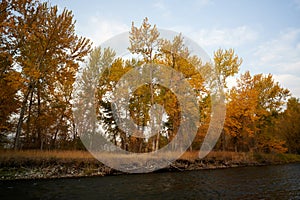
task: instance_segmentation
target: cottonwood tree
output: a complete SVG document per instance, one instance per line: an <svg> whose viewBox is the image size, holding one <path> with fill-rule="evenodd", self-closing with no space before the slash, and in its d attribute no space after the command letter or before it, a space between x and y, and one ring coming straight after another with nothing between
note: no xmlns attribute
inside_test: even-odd
<svg viewBox="0 0 300 200"><path fill-rule="evenodd" d="M271 74L265 75L261 74L253 75L253 87L258 93L258 103L256 111L256 116L258 116L260 120L256 124L257 130L255 134L256 140L255 140L257 148L261 151L268 152L275 150L276 152L276 149L280 151L280 149L283 144L281 140L274 135L275 131L274 130L276 120L279 114L283 109L286 103L286 99L290 96L289 90L281 87L278 82L275 82ZM277 143L282 143L282 145L277 146ZM282 148L282 152L287 150Z"/></svg>
<svg viewBox="0 0 300 200"><path fill-rule="evenodd" d="M219 49L214 52L213 63L207 63L200 69L201 73L205 78L206 82L205 82L210 91L209 96L205 98L206 102L203 108L209 112L211 112L211 103L219 100L223 100L226 98L223 94L223 89L227 89L227 81L229 77L233 77L236 73L237 74L242 63L242 59L237 55L233 49ZM223 128L221 135L219 142L215 147L225 150L226 144L227 138L226 140L226 135ZM203 126L208 128L208 124L210 121L210 116L208 113L204 114L202 114L207 116L206 121L207 123ZM202 134L205 133L207 129L201 129ZM223 95L221 96L216 96L216 94ZM214 117L219 117L218 115Z"/></svg>
<svg viewBox="0 0 300 200"><path fill-rule="evenodd" d="M61 126L63 117L69 109L60 109L58 119L49 124L51 120L47 121L51 110L50 102L57 101L63 104L70 100L65 95L69 95L79 63L88 52L90 48L90 41L84 38L78 37L75 33L75 21L74 23L72 12L65 9L59 14L57 6L50 6L46 3L29 0L19 1L12 0L7 2L4 9L12 9L6 18L10 20L6 28L6 34L4 37L9 38L10 48L10 56L13 68L20 74L18 79L13 81L17 88L19 98L21 102L19 108L19 114L14 145L15 150L21 147L20 137L24 132L22 131L24 120L26 120L27 128L27 134L31 133L36 142L38 147L42 148L47 131L44 127ZM64 90L63 98L57 98L58 90Z"/></svg>
<svg viewBox="0 0 300 200"><path fill-rule="evenodd" d="M110 108L106 99L103 97L109 89L112 89L111 83L112 79L107 79L105 75L112 65L115 57L115 53L112 49L108 48L101 49L101 47L95 47L89 55L87 64L84 69L80 72L75 90L73 97L74 101L74 108L73 112L76 117L75 120L77 127L77 132L81 138L86 138L89 144L85 143L90 147L88 148L93 148L93 142L92 138L96 131L96 124L100 125L105 132L109 134L113 125ZM110 135L102 135L106 138ZM99 118L99 122L97 122Z"/></svg>
<svg viewBox="0 0 300 200"><path fill-rule="evenodd" d="M287 106L284 112L279 114L278 120L276 124L275 130L282 140L286 141L286 145L289 153L293 153L300 154L300 122L299 124L300 118L300 104L299 99L293 97L288 100L287 105Z"/></svg>
<svg viewBox="0 0 300 200"><path fill-rule="evenodd" d="M283 152L286 150L282 145L285 143L274 135L274 126L279 114L282 110L286 99L289 95L289 91L279 86L279 82L274 82L273 78L271 74L266 75L260 74L255 75L252 77L248 71L247 73L241 75L240 79L237 80L238 85L232 89L229 94L229 101L227 105L227 114L225 124L225 131L232 139L236 150L239 148L245 151L250 150L262 151L266 152L275 151Z"/></svg>
<svg viewBox="0 0 300 200"><path fill-rule="evenodd" d="M242 74L238 81L237 86L231 89L228 95L228 100L226 114L226 120L224 126L225 133L227 133L230 137L231 143L233 143L234 149L237 153L238 150L249 150L249 138L253 138L256 128L255 124L259 118L255 114L258 102L258 92L253 88L249 87L249 84L251 84L252 78L249 72L246 72L243 76Z"/></svg>
<svg viewBox="0 0 300 200"><path fill-rule="evenodd" d="M194 90L195 94L200 97L200 91L204 92L204 81L198 70L202 65L201 59L194 55L190 55L189 49L185 45L182 35L175 36L173 41L159 37L159 33L155 25L151 26L146 17L141 26L136 27L133 22L130 34L130 45L129 49L131 53L141 55L141 58L134 67L138 67L143 68L143 64L152 64L159 65L162 67L169 67L183 74ZM137 107L131 107L138 112L132 114L137 123L144 126L149 124L149 117L148 113L150 109L155 103L163 105L168 116L168 122L166 123L168 131L163 138L161 137L162 133L159 133L149 139L147 143L152 143L152 145L147 145L147 149L158 150L160 146L159 142L163 142L167 136L169 142L173 139L180 125L180 109L178 101L175 94L168 88L165 88L155 82L152 75L152 71L150 69L150 79L153 83L146 84L138 89L134 94L133 101ZM176 81L171 77L165 77L165 79L170 80L170 84ZM179 84L175 87L181 87ZM192 107L196 105L191 105L188 107Z"/></svg>
<svg viewBox="0 0 300 200"><path fill-rule="evenodd" d="M8 142L6 137L9 133L13 131L13 127L14 125L11 119L10 119L12 115L16 114L19 104L19 99L17 95L17 92L20 87L22 83L21 75L14 67L14 62L13 58L14 52L14 46L11 42L12 39L8 36L10 35L9 28L13 25L12 10L12 6L11 1L5 1L0 2L0 143Z"/></svg>
<svg viewBox="0 0 300 200"><path fill-rule="evenodd" d="M216 79L213 81L217 81L218 85L221 86L221 85L225 88L227 88L227 80L228 78L233 76L238 73L240 65L242 64L242 59L238 57L233 49L224 50L222 49L218 49L214 54L214 70L212 70L215 74ZM223 128L221 135L221 142L222 150L225 150L226 142L226 135Z"/></svg>
<svg viewBox="0 0 300 200"><path fill-rule="evenodd" d="M157 29L155 24L153 27L149 22L148 18L144 18L142 25L139 28L134 25L134 22L132 22L131 30L129 38L130 44L128 50L133 54L137 54L142 56L142 62L145 64L154 64L154 62L157 58L157 53L159 42L159 36L160 34ZM143 97L149 97L149 99L143 99L143 101L149 101L142 104L140 98L144 95L140 96L134 96L139 104L145 107L142 109L138 109L139 112L148 110L154 103L154 85L152 81L151 83L146 85L150 90L150 95L146 95ZM137 113L137 116L141 117L141 119L137 118L138 123L144 125L138 127L142 127L146 125L146 117L144 117L145 113ZM138 142L140 147L142 146L143 140L142 138L136 138L135 140ZM153 80L153 72L154 71L150 70L150 80ZM138 131L144 131L143 129ZM157 137L159 138L159 133Z"/></svg>

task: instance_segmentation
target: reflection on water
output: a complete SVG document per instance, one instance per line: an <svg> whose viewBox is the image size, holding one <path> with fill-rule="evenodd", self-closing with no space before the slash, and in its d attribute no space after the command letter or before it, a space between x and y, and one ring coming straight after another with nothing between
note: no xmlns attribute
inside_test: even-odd
<svg viewBox="0 0 300 200"><path fill-rule="evenodd" d="M294 164L271 166L237 168L180 172L141 174L100 177L61 179L44 180L0 181L0 199L84 199L300 199L300 163Z"/></svg>

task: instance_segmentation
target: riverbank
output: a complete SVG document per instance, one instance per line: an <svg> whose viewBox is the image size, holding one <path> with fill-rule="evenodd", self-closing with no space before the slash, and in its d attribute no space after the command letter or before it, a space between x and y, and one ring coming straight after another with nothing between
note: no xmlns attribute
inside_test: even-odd
<svg viewBox="0 0 300 200"><path fill-rule="evenodd" d="M106 166L94 158L89 152L83 151L34 151L0 151L0 180L23 179L36 179L51 178L74 177L97 176L113 175L122 174L122 172L117 171ZM180 171L191 170L210 169L236 167L249 166L254 166L300 162L300 155L286 154L273 154L251 153L221 152L210 152L205 158L201 159L198 158L198 152L187 152L178 159L167 167L159 170L159 172L168 171Z"/></svg>

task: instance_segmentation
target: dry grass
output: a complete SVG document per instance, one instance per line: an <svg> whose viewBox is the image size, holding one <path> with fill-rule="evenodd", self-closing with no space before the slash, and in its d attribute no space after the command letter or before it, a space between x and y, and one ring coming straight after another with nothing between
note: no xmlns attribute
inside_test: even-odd
<svg viewBox="0 0 300 200"><path fill-rule="evenodd" d="M107 166L97 160L88 151L50 151L28 150L24 151L0 150L0 180L4 179L49 178L83 176L103 176L109 174L118 174L119 172L109 167L108 166L122 166L129 170L133 167L144 169L146 160L147 167L151 167L154 161L161 158L163 162L173 160L177 158L175 153L173 152L164 153L158 157L153 154L139 154L138 156L135 154L121 155L114 153L102 153L96 154ZM175 169L180 170L187 170L210 169L229 167L245 166L267 164L273 164L295 162L300 162L300 155L282 154L269 154L247 153L225 152L211 152L204 158L200 160L199 157L199 152L195 151L192 152L188 151L183 154L176 162L170 163L170 167L169 170Z"/></svg>
<svg viewBox="0 0 300 200"><path fill-rule="evenodd" d="M93 162L97 160L87 151L51 151L29 150L20 151L6 150L0 150L0 166L5 166L5 163L22 163L27 161L42 162L48 161L79 162ZM203 159L207 160L224 161L228 161L246 163L250 163L257 162L262 163L295 162L300 162L300 155L278 154L263 154L238 152L218 151L212 151ZM125 159L132 159L137 158L133 155L120 155L112 153L101 153L97 156L106 160L112 159L120 158L120 160ZM179 159L184 160L190 161L199 160L199 151L186 151ZM140 156L139 159L147 159L151 158L155 159L159 159L163 158L172 160L177 157L171 151L170 153L166 153L159 158L146 154L142 154L146 156Z"/></svg>
<svg viewBox="0 0 300 200"><path fill-rule="evenodd" d="M19 162L23 162L27 160L36 161L59 160L69 161L72 160L93 160L94 158L89 152L85 151L50 151L30 150L19 151L7 150L1 150L0 153L0 163L4 164L4 163L13 161L17 163Z"/></svg>
<svg viewBox="0 0 300 200"><path fill-rule="evenodd" d="M252 153L237 152L221 151L213 151L209 153L204 159L220 160L231 161L236 161L236 162L240 161L244 161L249 160L247 161L252 161L254 160L253 155ZM181 157L181 159L192 161L198 159L199 159L199 152L197 151L186 151Z"/></svg>
<svg viewBox="0 0 300 200"><path fill-rule="evenodd" d="M82 176L86 176L97 175L102 176L107 173L110 173L110 169L95 159L89 152L85 151L44 151L32 150L20 151L4 150L0 150L0 180L13 179L19 179L52 178Z"/></svg>
<svg viewBox="0 0 300 200"><path fill-rule="evenodd" d="M99 161L90 153L87 151L51 151L29 150L20 151L6 150L0 150L0 167L7 166L17 166L28 165L29 162L31 166L32 165L42 165L46 163L80 163L82 162L87 163L95 163ZM132 154L126 155L121 155L113 153L95 153L94 155L101 160L108 162L119 162L121 163L125 161L143 162L146 160L154 159L174 160L178 157L174 152L164 153L158 157L151 154L145 154L139 155L138 160L136 156ZM240 162L253 161L253 156L250 156L250 154L243 153L227 152L211 152L203 159L209 160L222 161L229 161ZM199 160L199 151L186 151L179 159L183 160L192 161Z"/></svg>

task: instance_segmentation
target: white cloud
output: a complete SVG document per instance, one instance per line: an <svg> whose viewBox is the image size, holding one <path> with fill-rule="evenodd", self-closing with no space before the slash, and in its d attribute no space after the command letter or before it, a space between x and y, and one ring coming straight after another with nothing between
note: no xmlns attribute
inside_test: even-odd
<svg viewBox="0 0 300 200"><path fill-rule="evenodd" d="M165 4L161 1L158 1L153 4L154 8L162 10L166 9L166 8Z"/></svg>
<svg viewBox="0 0 300 200"><path fill-rule="evenodd" d="M94 16L90 18L90 19L86 24L82 24L78 27L80 27L79 33L80 32L86 33L84 35L92 40L94 46L98 46L98 45L116 35L130 30L130 28L125 24L120 23L113 20L103 18L103 17L98 16Z"/></svg>
<svg viewBox="0 0 300 200"><path fill-rule="evenodd" d="M273 78L275 82L278 82L280 86L286 89L289 89L293 97L294 96L300 99L300 77L290 74L273 74ZM237 78L241 78L237 75L233 77L228 77L227 82L227 84L228 88L233 88L231 87L237 86ZM253 73L252 75L254 75ZM266 73L265 75L267 75Z"/></svg>
<svg viewBox="0 0 300 200"><path fill-rule="evenodd" d="M238 47L238 46L246 44L253 41L257 39L258 35L256 31L251 28L247 26L238 26L240 27L217 29L218 28L212 29L205 29L198 31L192 32L191 37L195 40L202 46L215 49L220 48L218 47L227 48Z"/></svg>
<svg viewBox="0 0 300 200"><path fill-rule="evenodd" d="M281 32L277 38L267 41L255 46L259 38L259 32L249 26L244 25L233 28L217 28L197 30L191 27L179 27L173 28L174 30L181 31L196 42L210 54L218 48L230 48L241 49L236 53L244 58L243 66L252 72L255 68L260 70L253 73L273 73L275 79L281 83L283 87L290 89L293 95L300 98L300 29L289 29ZM91 38L95 45L98 45L117 34L130 30L129 26L116 21L98 16L93 16L86 24L82 24L79 31L84 33L86 37ZM157 2L153 5L158 9L166 9L165 5L161 2ZM252 53L248 48L246 56L241 55L241 50L243 50L246 46L252 47ZM228 81L228 86L230 87L235 85L235 80L233 79Z"/></svg>
<svg viewBox="0 0 300 200"><path fill-rule="evenodd" d="M160 14L161 12L161 16L165 18L170 18L172 14L171 13L170 9L167 7L163 1L156 1L153 5L154 9L156 9Z"/></svg>
<svg viewBox="0 0 300 200"><path fill-rule="evenodd" d="M296 97L300 98L300 77L298 76L293 75L289 74L283 74L279 75L273 75L274 80L279 82L280 85L285 88L289 89L292 94L292 96L296 96Z"/></svg>
<svg viewBox="0 0 300 200"><path fill-rule="evenodd" d="M259 32L248 26L240 26L231 29L227 28L223 29L206 29L199 31L188 31L190 32L189 36L193 39L198 42L199 45L206 49L214 51L219 48L238 48L242 50L244 49L245 57L242 56L244 60L243 65L248 70L253 73L272 73L275 80L279 82L283 87L289 89L293 96L300 97L300 29L289 29L281 32L277 37L259 44L259 38L260 40ZM236 85L235 77L228 80L228 87L230 88ZM245 46L252 47L253 50L246 50ZM241 56L240 52L236 53ZM256 42L258 45L255 46Z"/></svg>
<svg viewBox="0 0 300 200"><path fill-rule="evenodd" d="M203 6L212 5L214 4L213 0L199 0L195 1L197 5L203 7Z"/></svg>
<svg viewBox="0 0 300 200"><path fill-rule="evenodd" d="M253 49L251 57L247 61L247 67L251 66L250 67L254 69L259 73L272 73L275 79L285 88L289 89L293 95L299 98L300 96L300 29L292 29L290 28L279 33L277 37L268 41L263 42L257 47Z"/></svg>
<svg viewBox="0 0 300 200"><path fill-rule="evenodd" d="M278 73L285 73L298 74L300 77L300 29L290 29L280 33L280 34L277 38L266 42L261 45L255 50L254 55L257 59L254 64L259 66L270 67Z"/></svg>

